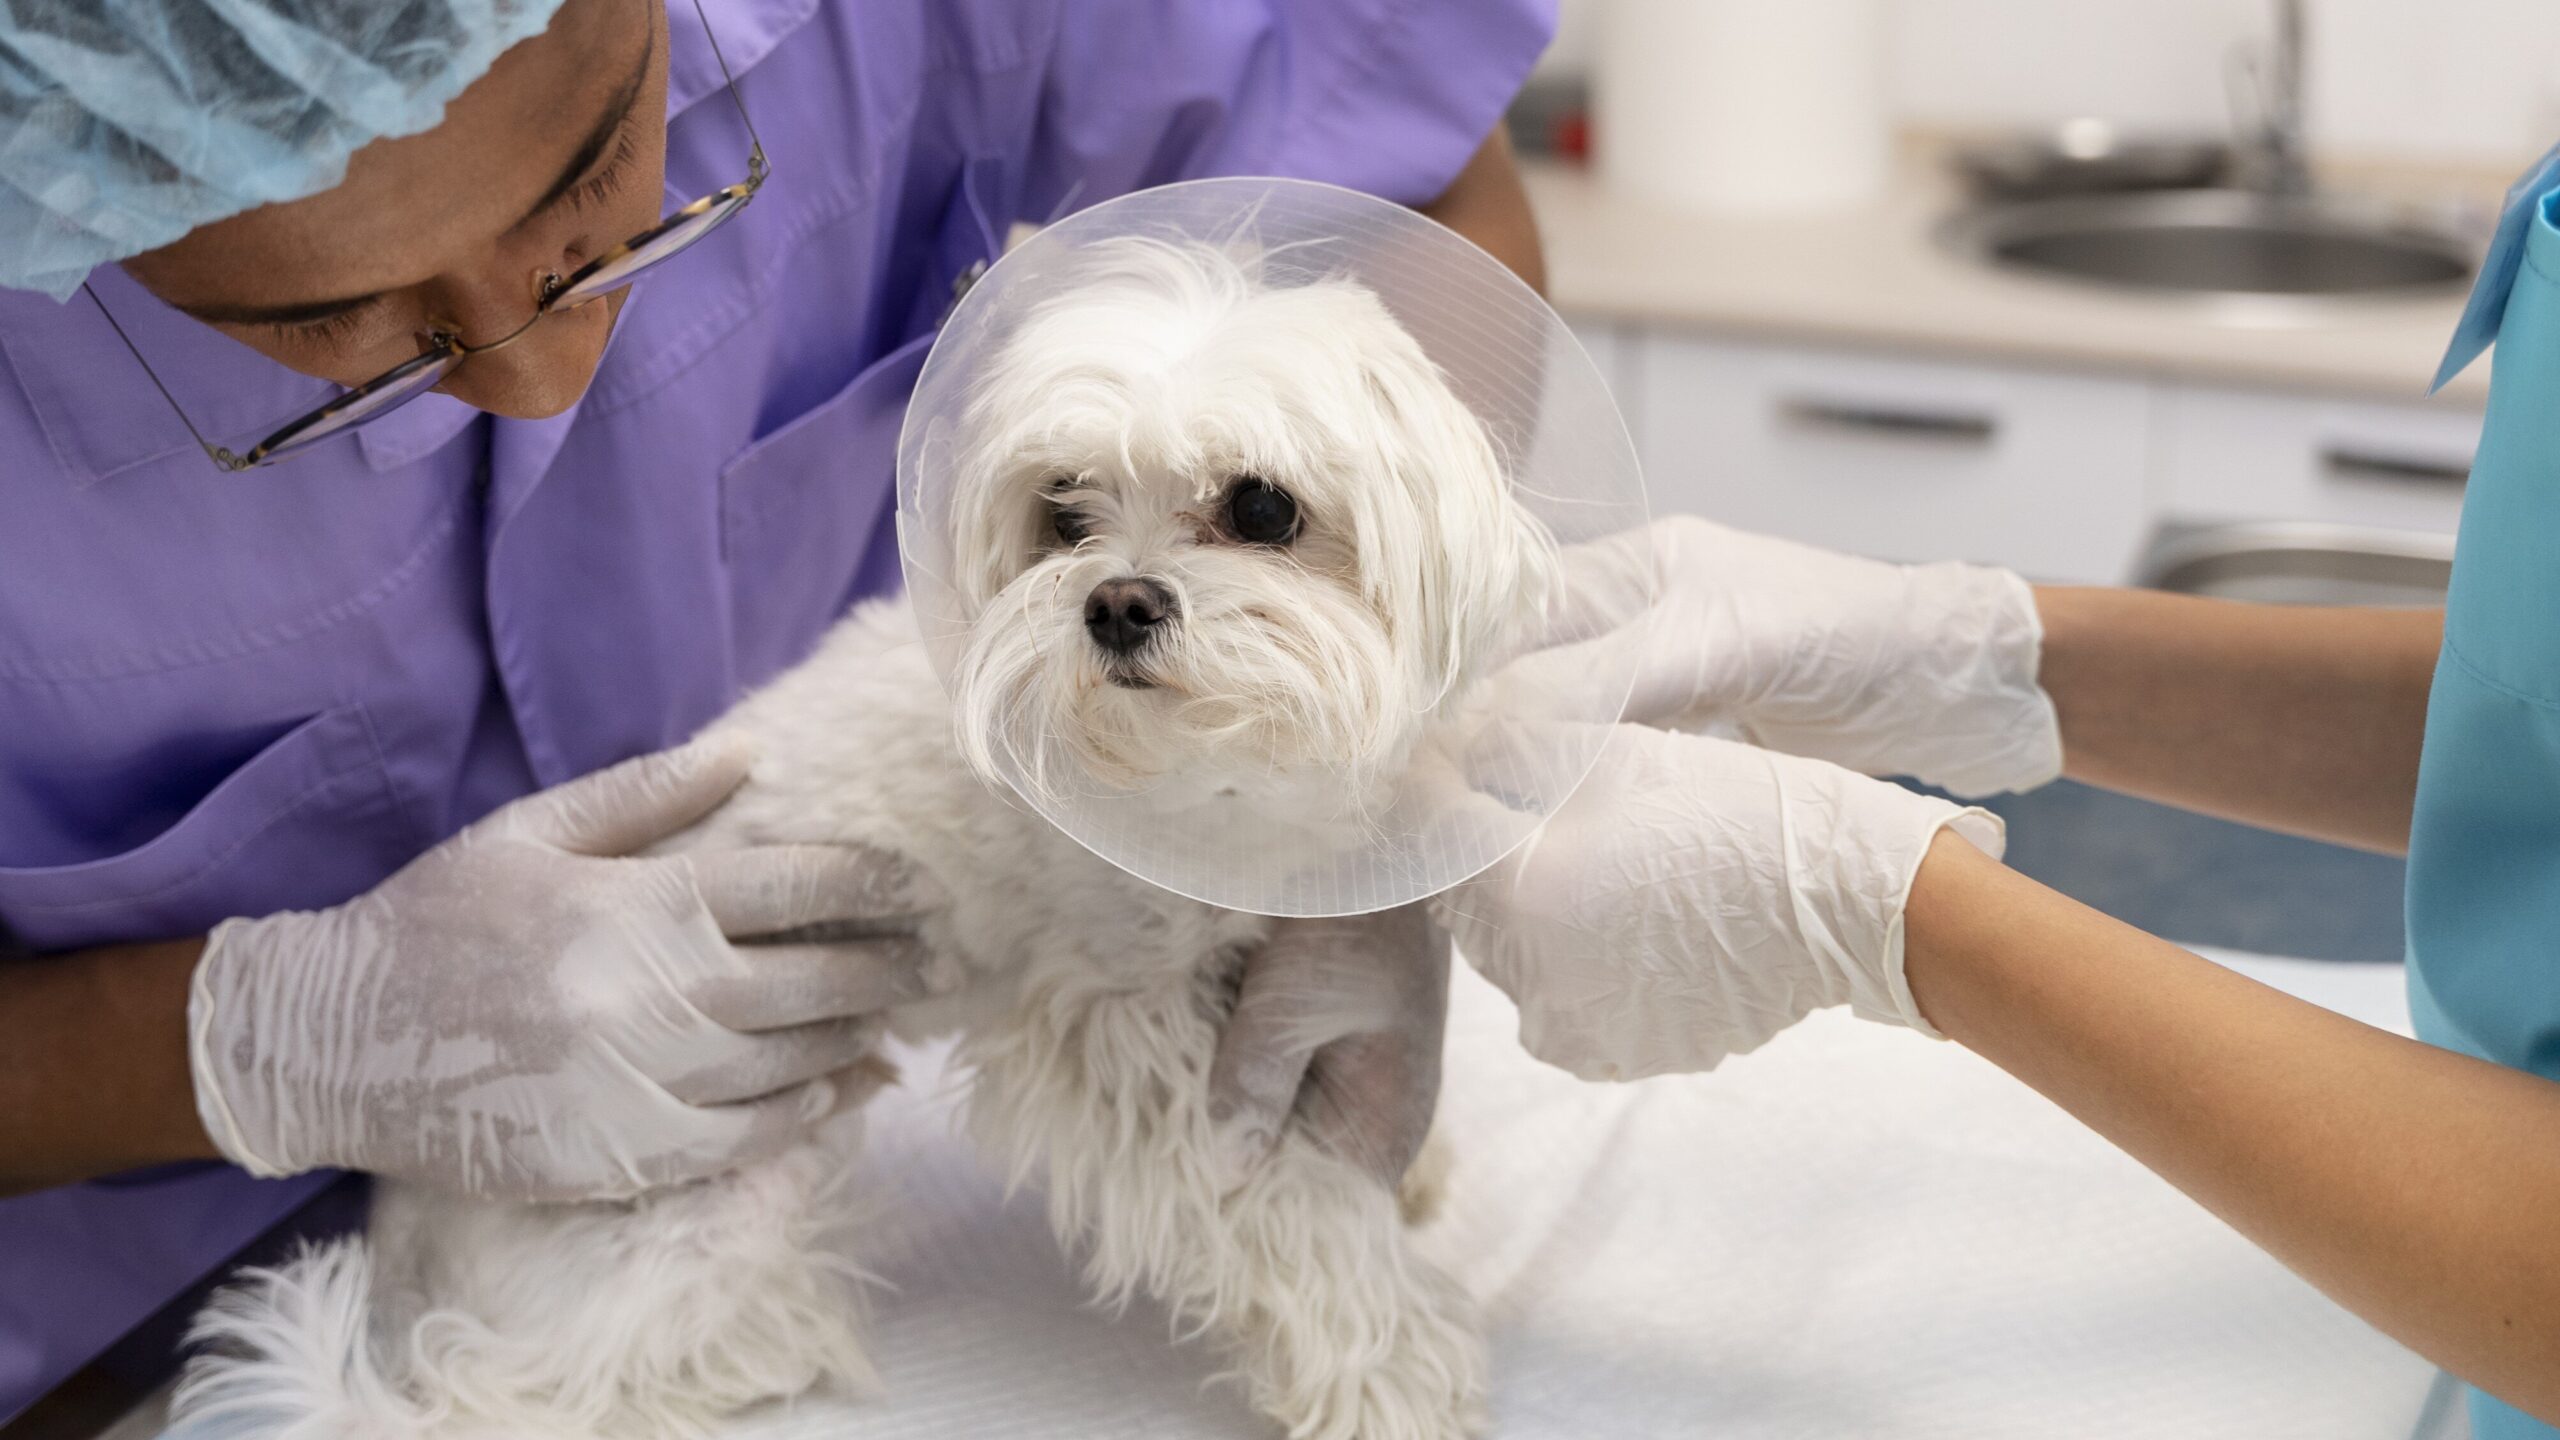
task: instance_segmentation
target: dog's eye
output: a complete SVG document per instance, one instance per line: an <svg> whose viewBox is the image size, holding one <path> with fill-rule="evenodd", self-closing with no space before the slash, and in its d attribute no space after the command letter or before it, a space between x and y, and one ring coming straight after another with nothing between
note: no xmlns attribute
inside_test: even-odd
<svg viewBox="0 0 2560 1440"><path fill-rule="evenodd" d="M1251 544L1284 545L1293 540L1299 525L1299 507L1290 495L1258 477L1246 477L1229 493L1226 508L1228 526L1239 539Z"/></svg>
<svg viewBox="0 0 2560 1440"><path fill-rule="evenodd" d="M1052 529L1059 541L1070 546L1078 544L1091 534L1091 520L1082 511L1070 506L1056 506L1052 513Z"/></svg>

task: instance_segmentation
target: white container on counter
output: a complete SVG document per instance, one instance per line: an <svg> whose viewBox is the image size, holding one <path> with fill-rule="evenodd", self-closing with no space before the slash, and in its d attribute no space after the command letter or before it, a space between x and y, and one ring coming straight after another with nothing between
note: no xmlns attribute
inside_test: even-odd
<svg viewBox="0 0 2560 1440"><path fill-rule="evenodd" d="M1893 135L1887 88L1883 0L1610 0L1603 14L1594 81L1594 142L1604 182L1636 199L1680 209L1711 213L1787 213L1851 207L1878 197L1889 175Z"/></svg>

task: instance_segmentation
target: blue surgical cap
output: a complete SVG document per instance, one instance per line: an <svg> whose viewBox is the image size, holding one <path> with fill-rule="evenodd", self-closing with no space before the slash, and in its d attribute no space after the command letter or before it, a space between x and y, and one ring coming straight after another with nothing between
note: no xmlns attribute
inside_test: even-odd
<svg viewBox="0 0 2560 1440"><path fill-rule="evenodd" d="M0 0L0 286L37 290L65 300L94 267L170 243L197 227L265 204L303 198L339 184L351 154L374 139L418 133L440 121L446 105L512 45L544 29L561 0Z"/></svg>

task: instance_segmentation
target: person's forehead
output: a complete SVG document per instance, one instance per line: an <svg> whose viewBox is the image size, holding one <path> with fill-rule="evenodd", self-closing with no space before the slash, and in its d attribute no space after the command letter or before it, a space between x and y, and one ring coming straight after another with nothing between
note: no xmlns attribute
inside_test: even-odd
<svg viewBox="0 0 2560 1440"><path fill-rule="evenodd" d="M650 0L569 0L544 33L511 49L449 106L441 124L420 134L376 141L352 156L344 182L319 195L253 210L208 226L131 264L155 289L178 300L248 306L301 302L398 288L430 277L513 226L552 183L647 52L656 5Z"/></svg>

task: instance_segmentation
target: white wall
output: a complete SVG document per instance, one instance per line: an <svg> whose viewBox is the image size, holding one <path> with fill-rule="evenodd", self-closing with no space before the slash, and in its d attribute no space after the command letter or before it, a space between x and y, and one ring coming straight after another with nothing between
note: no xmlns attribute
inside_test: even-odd
<svg viewBox="0 0 2560 1440"><path fill-rule="evenodd" d="M2040 123L2093 114L2133 125L2213 127L2223 123L2223 58L2246 31L2243 0L1885 0L1893 28L1893 72L1899 108L1909 118L1937 124Z"/></svg>
<svg viewBox="0 0 2560 1440"><path fill-rule="evenodd" d="M2085 114L2163 127L2218 129L2227 124L2229 56L2271 29L2271 0L1883 0L1893 14L1895 95L1904 117L1924 125L2043 124ZM2560 140L2560 0L2311 0L2312 111L2317 143L2342 152L2509 165ZM1566 0L1567 24L1554 63L1575 68L1594 25L1606 23L1605 0Z"/></svg>
<svg viewBox="0 0 2560 1440"><path fill-rule="evenodd" d="M2270 30L2268 0L1886 0L1894 10L1897 91L1905 115L1933 122L2052 121L2083 112L2155 124L2214 127L2226 117L2226 57ZM2310 0L2312 113L2317 143L2340 150L2502 162L2560 139L2560 5L2550 0Z"/></svg>
<svg viewBox="0 0 2560 1440"><path fill-rule="evenodd" d="M2560 138L2560 5L2548 0L2314 0L2314 21L2325 26L2324 54L2316 68L2313 101L2325 137L2346 148L2468 155L2502 159L2541 152Z"/></svg>

